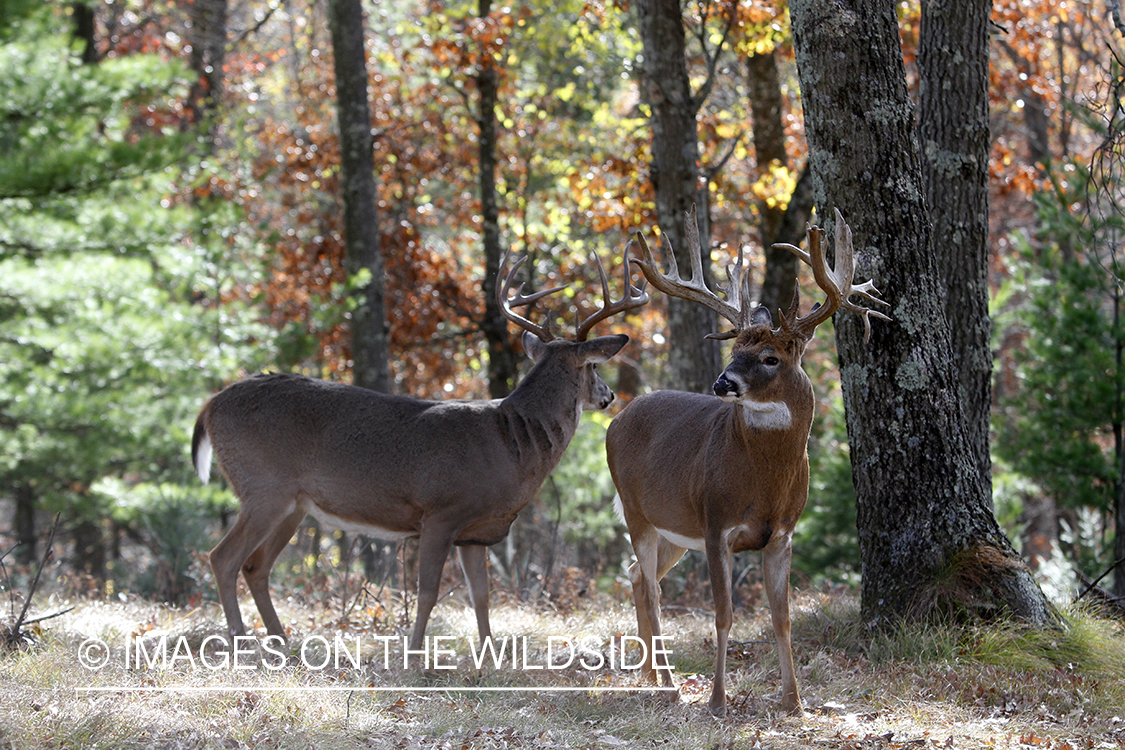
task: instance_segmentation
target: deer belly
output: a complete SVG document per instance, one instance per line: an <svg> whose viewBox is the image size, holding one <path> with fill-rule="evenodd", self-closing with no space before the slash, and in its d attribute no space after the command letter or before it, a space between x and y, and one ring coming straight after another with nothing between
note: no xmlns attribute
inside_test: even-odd
<svg viewBox="0 0 1125 750"><path fill-rule="evenodd" d="M699 551L705 551L705 544L703 538L697 538L689 537L667 530L655 527L660 536L669 542L679 547Z"/></svg>
<svg viewBox="0 0 1125 750"><path fill-rule="evenodd" d="M754 532L745 524L725 529L722 535L723 544L729 547L732 551L755 550L762 549L769 540L770 532L768 528L758 530ZM671 531L655 527L660 536L676 546L698 551L705 551L705 539L685 536Z"/></svg>
<svg viewBox="0 0 1125 750"><path fill-rule="evenodd" d="M390 541L395 541L418 536L418 531L397 531L369 523L351 520L329 513L314 504L310 503L307 511L322 523L350 534L358 534Z"/></svg>

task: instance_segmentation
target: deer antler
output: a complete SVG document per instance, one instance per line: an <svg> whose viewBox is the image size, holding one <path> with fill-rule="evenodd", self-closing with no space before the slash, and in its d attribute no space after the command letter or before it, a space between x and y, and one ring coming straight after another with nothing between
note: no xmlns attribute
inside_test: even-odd
<svg viewBox="0 0 1125 750"><path fill-rule="evenodd" d="M602 289L603 307L591 315L577 327L576 341L585 341L591 329L598 323L620 312L639 307L649 302L649 296L645 290L647 286L647 280L643 280L640 287L634 286L631 281L630 250L634 245L631 240L626 246L623 259L624 287L623 298L617 301L613 301L602 262L595 252L594 257L596 261Z"/></svg>
<svg viewBox="0 0 1125 750"><path fill-rule="evenodd" d="M723 291L727 298L726 302L706 287L702 268L701 249L694 205L688 213L686 223L686 234L692 268L692 276L690 282L681 278L674 254L669 251L671 269L668 275L663 274L642 234L636 234L642 249L642 258L631 260L642 269L645 276L654 287L669 295L697 302L709 308L730 322L735 327L731 332L707 334L706 338L723 340L735 337L737 333L750 325L751 310L744 308L744 302L749 300L748 282L743 264L743 248L740 244L736 265L727 268L728 283Z"/></svg>
<svg viewBox="0 0 1125 750"><path fill-rule="evenodd" d="M825 304L815 306L807 315L793 320L795 309L791 310L789 316L782 315L783 325L804 338L810 338L814 329L834 314L841 307L863 316L865 329L865 343L869 338L871 329L870 316L889 321L890 317L878 311L863 307L849 301L851 295L858 294L877 304L889 306L886 302L877 297L879 293L870 280L859 285L853 284L854 268L854 253L851 230L844 220L838 208L834 209L836 222L835 245L835 268L829 268L821 240L825 231L819 227L808 225L806 233L808 239L809 253L789 243L775 243L773 247L787 249L811 267L817 284L827 295Z"/></svg>
<svg viewBox="0 0 1125 750"><path fill-rule="evenodd" d="M630 249L633 244L631 240L625 248L623 265L625 286L622 298L614 302L602 262L595 252L594 257L597 264L604 302L602 308L592 314L577 326L576 341L585 341L593 327L598 323L618 313L642 306L650 300L646 291L647 281L643 281L638 288L631 283ZM522 294L523 284L518 288L515 297L508 299L509 291L517 271L526 260L526 256L519 258L506 274L504 270L510 253L506 252L501 262L498 277L503 277L503 283L497 286L497 297L504 316L522 328L534 334L546 343L556 338L547 325L539 326L515 312L510 308L529 305L543 297L567 288L563 286L540 291L526 296Z"/></svg>
<svg viewBox="0 0 1125 750"><path fill-rule="evenodd" d="M511 307L527 306L547 295L563 290L565 286L540 291L526 296L522 294L523 284L517 289L515 298L509 299L508 293L516 273L527 259L527 255L518 259L505 276L504 270L508 261L510 251L506 251L501 261L498 272L498 278L504 278L503 283L497 286L497 298L502 312L505 317L525 330L534 334L544 342L551 342L555 337L548 325L538 326L526 318L513 311Z"/></svg>

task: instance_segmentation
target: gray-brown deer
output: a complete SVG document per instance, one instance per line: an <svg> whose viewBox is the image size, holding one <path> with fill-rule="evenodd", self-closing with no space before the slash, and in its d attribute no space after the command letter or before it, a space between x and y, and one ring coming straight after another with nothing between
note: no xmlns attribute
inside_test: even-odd
<svg viewBox="0 0 1125 750"><path fill-rule="evenodd" d="M192 439L192 460L203 482L208 481L212 452L241 503L237 521L209 555L230 635L245 634L237 597L237 576L241 570L269 635L286 637L269 595L269 574L275 561L307 514L345 530L386 539L418 538L418 605L409 648L421 649L428 618L436 602L444 563L456 545L482 640L489 635L487 547L504 539L517 514L530 502L562 456L576 430L583 409L603 409L615 398L594 367L618 353L629 339L625 334L586 339L594 324L648 302L644 284L632 286L628 245L625 249L623 298L613 301L600 259L598 265L604 305L578 326L576 340L556 339L547 325L537 325L512 310L564 289L559 287L524 296L522 284L511 299L508 292L523 258L504 275L507 257L502 261L496 292L506 317L524 329L523 346L535 363L518 387L503 400L423 401L295 375L271 374L254 376L225 388L203 405Z"/></svg>
<svg viewBox="0 0 1125 750"><path fill-rule="evenodd" d="M607 434L607 458L618 493L616 507L628 528L637 561L630 570L640 638L650 647L643 677L673 686L670 666L658 659L660 580L689 548L706 553L715 610L716 650L715 677L708 707L714 715L725 715L725 665L728 635L732 623L731 580L732 554L747 550L762 550L764 581L780 658L782 708L794 714L803 711L794 672L790 634L789 583L792 532L807 502L809 475L807 445L814 408L813 388L801 365L801 357L817 326L843 307L867 316L888 317L848 301L856 293L883 305L871 282L853 286L852 234L837 210L835 271L827 265L819 227L807 228L809 252L783 245L811 266L817 283L827 296L826 302L799 318L797 296L776 329L767 308L750 309L740 250L734 269L728 269L727 301L708 290L703 280L698 232L693 209L687 222L693 277L683 281L673 259L670 275L664 275L641 237L642 259L635 260L655 289L708 306L732 324L734 330L710 338L734 338L732 360L713 385L715 396L667 390L639 396L614 419Z"/></svg>

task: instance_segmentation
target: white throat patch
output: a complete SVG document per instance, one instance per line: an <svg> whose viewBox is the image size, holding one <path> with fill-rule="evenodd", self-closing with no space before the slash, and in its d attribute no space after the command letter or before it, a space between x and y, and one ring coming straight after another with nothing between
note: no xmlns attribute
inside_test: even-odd
<svg viewBox="0 0 1125 750"><path fill-rule="evenodd" d="M748 427L763 430L786 430L792 425L792 419L788 406L783 402L759 402L748 400L741 400L736 402L743 407L743 416Z"/></svg>

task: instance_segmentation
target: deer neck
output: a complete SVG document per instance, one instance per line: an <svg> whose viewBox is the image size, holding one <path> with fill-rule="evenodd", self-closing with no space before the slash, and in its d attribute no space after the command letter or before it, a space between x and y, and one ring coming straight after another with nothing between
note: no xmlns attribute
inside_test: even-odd
<svg viewBox="0 0 1125 750"><path fill-rule="evenodd" d="M516 389L499 403L498 412L521 464L542 461L547 473L558 463L577 429L581 411L575 388L548 377L536 366Z"/></svg>
<svg viewBox="0 0 1125 750"><path fill-rule="evenodd" d="M732 411L731 426L743 443L751 446L770 445L772 450L792 442L802 453L806 446L811 425L814 400L811 384L803 371L772 394L737 400Z"/></svg>

